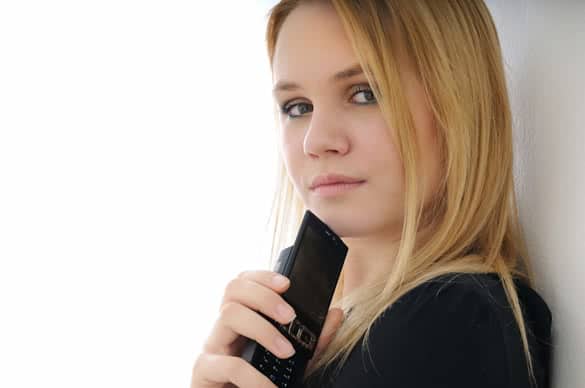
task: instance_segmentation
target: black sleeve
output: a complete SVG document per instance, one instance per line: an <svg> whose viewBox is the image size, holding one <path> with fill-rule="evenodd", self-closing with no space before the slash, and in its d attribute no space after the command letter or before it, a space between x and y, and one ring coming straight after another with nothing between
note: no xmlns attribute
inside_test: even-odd
<svg viewBox="0 0 585 388"><path fill-rule="evenodd" d="M368 350L363 357L366 362L371 361L376 373L367 374L370 381L364 381L363 387L424 388L470 388L505 388L509 387L508 370L505 340L494 304L487 295L465 286L454 284L439 291L435 289L430 296L421 298L404 305L397 304L383 314L374 324L371 333Z"/></svg>

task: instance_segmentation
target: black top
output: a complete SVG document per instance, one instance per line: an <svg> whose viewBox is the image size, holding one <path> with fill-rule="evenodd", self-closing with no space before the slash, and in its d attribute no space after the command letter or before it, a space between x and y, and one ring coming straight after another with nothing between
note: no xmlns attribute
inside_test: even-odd
<svg viewBox="0 0 585 388"><path fill-rule="evenodd" d="M521 336L498 275L494 273L474 274L460 273L442 275L420 285L401 297L374 322L369 337L367 352L362 351L362 339L354 348L338 375L333 375L333 367L328 368L312 379L303 387L336 388L377 387L408 388L470 388L530 388L530 383ZM548 388L550 384L551 334L552 315L547 305L538 293L519 279L514 279L525 318L536 380L538 388Z"/></svg>

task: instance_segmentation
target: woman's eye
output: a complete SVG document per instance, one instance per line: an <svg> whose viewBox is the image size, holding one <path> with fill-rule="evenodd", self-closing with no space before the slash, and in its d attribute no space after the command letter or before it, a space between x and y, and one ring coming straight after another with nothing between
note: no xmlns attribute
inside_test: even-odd
<svg viewBox="0 0 585 388"><path fill-rule="evenodd" d="M307 103L295 103L297 104L293 104L286 106L285 105L282 109L282 114L286 114L291 118L295 118L300 116L304 113L308 112L313 110L312 109L312 105ZM291 115L291 111L292 112L296 110L300 113L295 113ZM309 110L308 106L310 106L311 107Z"/></svg>
<svg viewBox="0 0 585 388"><path fill-rule="evenodd" d="M312 104L302 102L293 104L285 105L281 107L281 113L286 115L292 119L301 117L305 113L314 111L313 110ZM358 87L352 95L352 99L356 96L361 94L366 98L361 102L357 102L358 105L370 105L377 102L372 90L370 88Z"/></svg>
<svg viewBox="0 0 585 388"><path fill-rule="evenodd" d="M364 104L370 104L376 101L375 97L372 90L370 89L360 89L351 97L353 97L363 93L364 96L367 96L365 101Z"/></svg>

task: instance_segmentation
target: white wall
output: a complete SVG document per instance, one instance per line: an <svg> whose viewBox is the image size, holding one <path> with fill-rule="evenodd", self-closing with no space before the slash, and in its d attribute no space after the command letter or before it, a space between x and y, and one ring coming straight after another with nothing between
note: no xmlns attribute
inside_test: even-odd
<svg viewBox="0 0 585 388"><path fill-rule="evenodd" d="M0 1L0 388L189 387L193 363L216 318L225 284L241 270L265 267L269 261L261 243L270 204L275 151L270 76L263 35L265 23L260 5L245 1L54 0Z"/></svg>
<svg viewBox="0 0 585 388"><path fill-rule="evenodd" d="M521 217L537 272L537 287L551 308L553 316L553 388L585 387L585 310L583 302L585 295L585 1L575 0L569 1L487 0L496 22L507 65L508 78L515 119L516 171Z"/></svg>

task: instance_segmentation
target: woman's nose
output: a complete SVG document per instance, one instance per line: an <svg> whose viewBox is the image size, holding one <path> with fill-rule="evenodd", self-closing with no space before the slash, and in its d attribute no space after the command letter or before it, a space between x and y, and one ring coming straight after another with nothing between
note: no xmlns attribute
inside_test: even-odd
<svg viewBox="0 0 585 388"><path fill-rule="evenodd" d="M304 137L303 149L306 155L317 157L322 156L328 153L335 153L344 154L348 152L349 148L349 141L346 128L344 126L343 114L333 109L326 110L324 109L319 110L315 109L311 115L311 120Z"/></svg>

